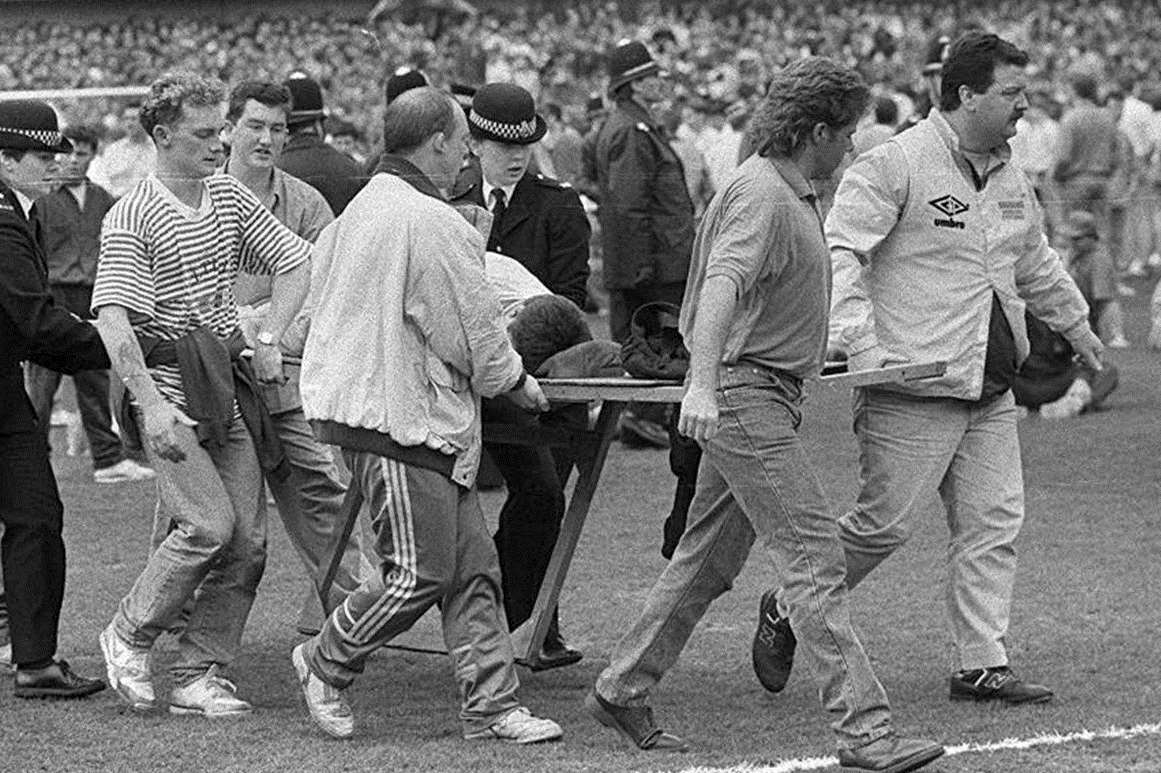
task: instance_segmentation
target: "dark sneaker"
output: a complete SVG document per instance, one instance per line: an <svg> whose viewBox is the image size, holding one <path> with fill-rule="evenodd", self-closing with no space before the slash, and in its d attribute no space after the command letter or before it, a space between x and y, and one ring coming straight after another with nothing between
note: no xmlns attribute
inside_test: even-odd
<svg viewBox="0 0 1161 773"><path fill-rule="evenodd" d="M1023 681L1006 666L957 672L950 679L950 699L954 701L997 701L1010 705L1043 703L1051 700L1054 694L1052 690L1044 686Z"/></svg>
<svg viewBox="0 0 1161 773"><path fill-rule="evenodd" d="M796 645L796 638L787 619L780 616L777 609L775 590L771 589L763 595L760 602L759 621L752 645L752 658L753 668L758 679L765 689L773 693L778 693L785 688L791 673Z"/></svg>
<svg viewBox="0 0 1161 773"><path fill-rule="evenodd" d="M592 716L602 725L617 731L640 749L652 751L685 752L689 748L684 740L656 727L651 708L646 706L638 707L621 706L610 703L602 698L593 689L585 699L585 705Z"/></svg>
<svg viewBox="0 0 1161 773"><path fill-rule="evenodd" d="M921 768L943 755L946 750L939 744L928 740L904 738L891 733L867 745L853 749L841 749L838 754L841 770L848 771L875 771L879 773L904 773Z"/></svg>

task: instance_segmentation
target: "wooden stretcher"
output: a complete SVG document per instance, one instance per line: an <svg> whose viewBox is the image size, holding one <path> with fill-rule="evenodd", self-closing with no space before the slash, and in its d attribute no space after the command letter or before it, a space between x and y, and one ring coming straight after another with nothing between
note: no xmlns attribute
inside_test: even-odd
<svg viewBox="0 0 1161 773"><path fill-rule="evenodd" d="M559 536L529 620L511 634L518 662L531 667L538 666L538 657L601 476L610 446L615 436L620 414L630 402L663 403L680 403L685 390L680 382L623 378L541 379L539 383L549 400L556 403L602 402L592 429L568 430L556 427L530 428L516 425L486 423L483 427L484 441L507 444L573 448L578 475L561 524ZM824 369L820 382L829 386L852 387L905 382L941 376L945 372L946 362L928 362L846 373L844 365L834 364ZM333 546L332 557L320 587L320 597L325 600L362 506L362 493L353 482L345 497L341 517L344 528Z"/></svg>

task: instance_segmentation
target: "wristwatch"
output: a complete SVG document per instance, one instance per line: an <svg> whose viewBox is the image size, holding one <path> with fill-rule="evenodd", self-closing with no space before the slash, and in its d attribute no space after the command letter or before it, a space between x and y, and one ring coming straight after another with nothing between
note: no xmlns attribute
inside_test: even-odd
<svg viewBox="0 0 1161 773"><path fill-rule="evenodd" d="M273 334L267 331L262 331L257 334L256 339L257 343L264 346L274 346L275 342Z"/></svg>

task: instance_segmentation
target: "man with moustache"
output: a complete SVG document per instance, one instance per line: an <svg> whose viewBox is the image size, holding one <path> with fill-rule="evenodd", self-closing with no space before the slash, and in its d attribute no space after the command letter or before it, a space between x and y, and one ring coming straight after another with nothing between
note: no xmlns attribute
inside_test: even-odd
<svg viewBox="0 0 1161 773"><path fill-rule="evenodd" d="M141 108L141 122L157 148L157 170L118 201L105 218L92 305L115 368L130 392L146 452L157 473L161 509L174 524L152 553L100 639L110 683L132 710L145 711L157 705L150 670L151 647L188 606L189 616L178 640L178 654L170 669L173 680L170 713L234 718L252 711L224 672L239 652L242 634L266 561L266 527L262 477L286 467L256 385L285 381L279 345L309 290L309 244L282 225L240 181L216 171L221 162L224 86L193 73L173 73L155 80ZM239 271L273 275L271 309L258 332L251 365L244 360L234 288Z"/></svg>
<svg viewBox="0 0 1161 773"><path fill-rule="evenodd" d="M532 94L512 83L493 83L482 86L474 96L468 118L473 161L459 175L451 200L485 206L494 214L486 249L517 260L551 292L584 308L588 267L590 227L577 193L568 185L528 171L534 145L546 135L546 120L536 112ZM529 446L489 443L485 446L503 477L509 493L500 514L495 540L501 566L504 604L509 626L515 629L530 616L559 533L559 525L565 510L563 487L573 463L567 449L547 450ZM536 670L569 665L581 660L581 653L565 645L555 612L541 652L530 665ZM483 401L483 421L525 424L533 420L504 399Z"/></svg>
<svg viewBox="0 0 1161 773"><path fill-rule="evenodd" d="M858 73L822 57L812 57L794 63L775 75L750 128L758 147L713 198L698 230L679 327L691 350L690 373L678 423L680 433L699 442L704 452L688 525L672 558L650 592L641 615L618 644L585 703L596 719L646 750L671 751L686 748L683 740L655 726L648 700L650 692L677 658L709 604L732 586L757 538L783 581L792 618L799 627L823 707L829 714L843 770L904 772L919 769L944 753L939 743L901 737L894 731L886 694L852 625L837 528L821 484L799 440L805 379L818 377L826 352L830 270L817 198L809 179L829 176L852 147L851 137L870 95Z"/></svg>
<svg viewBox="0 0 1161 773"><path fill-rule="evenodd" d="M940 106L914 127L861 155L845 173L825 226L834 269L832 325L854 371L909 362L943 360L949 364L943 377L854 390L854 430L860 446L860 491L854 508L839 520L848 587L853 587L908 539L928 498L938 490L949 524L947 610L958 662L949 684L950 699L1015 704L1043 703L1054 696L1050 688L1021 679L1011 670L1005 645L1016 566L1015 541L1024 519L1024 497L1015 403L1011 388L1028 351L1024 307L1064 336L1088 366L1100 371L1101 344L1089 327L1087 304L1043 233L1040 209L1029 179L1011 161L1009 142L1028 103L1025 95L1027 54L998 36L973 30L955 40L942 66ZM753 644L755 670L766 689L780 691L789 677L798 625L786 619L778 593L771 591L762 598L759 629Z"/></svg>

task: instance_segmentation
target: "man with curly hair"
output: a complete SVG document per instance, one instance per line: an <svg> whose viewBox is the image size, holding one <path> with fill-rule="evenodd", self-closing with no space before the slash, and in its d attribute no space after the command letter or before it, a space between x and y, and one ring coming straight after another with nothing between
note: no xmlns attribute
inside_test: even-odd
<svg viewBox="0 0 1161 773"><path fill-rule="evenodd" d="M688 525L672 559L648 595L643 613L617 646L586 702L597 721L622 733L641 749L685 749L685 741L656 727L648 703L649 692L674 662L709 604L732 586L757 537L769 553L837 740L840 763L848 770L907 771L921 767L944 753L939 743L901 737L893 731L887 697L852 626L837 526L820 483L798 437L805 379L817 376L825 358L830 287L830 265L816 195L808 180L830 175L852 147L851 135L870 98L866 85L854 71L823 58L805 58L776 74L751 127L757 152L740 165L711 202L697 233L679 327L691 350L690 374L677 429L700 443L704 454Z"/></svg>
<svg viewBox="0 0 1161 773"><path fill-rule="evenodd" d="M98 326L116 370L131 393L134 417L158 480L160 507L172 520L172 527L152 554L100 639L111 685L134 710L150 710L156 703L150 676L150 649L160 634L173 627L188 606L172 672L171 713L235 717L252 709L222 672L235 657L266 559L266 528L262 470L276 476L286 465L256 387L285 381L279 343L309 291L309 243L285 228L241 181L216 171L222 162L223 84L192 74L177 73L155 80L141 110L141 122L158 150L157 172L139 183L108 212L102 231L99 263L92 303ZM252 365L239 357L244 349L234 292L238 271L273 276L270 310L256 337Z"/></svg>

